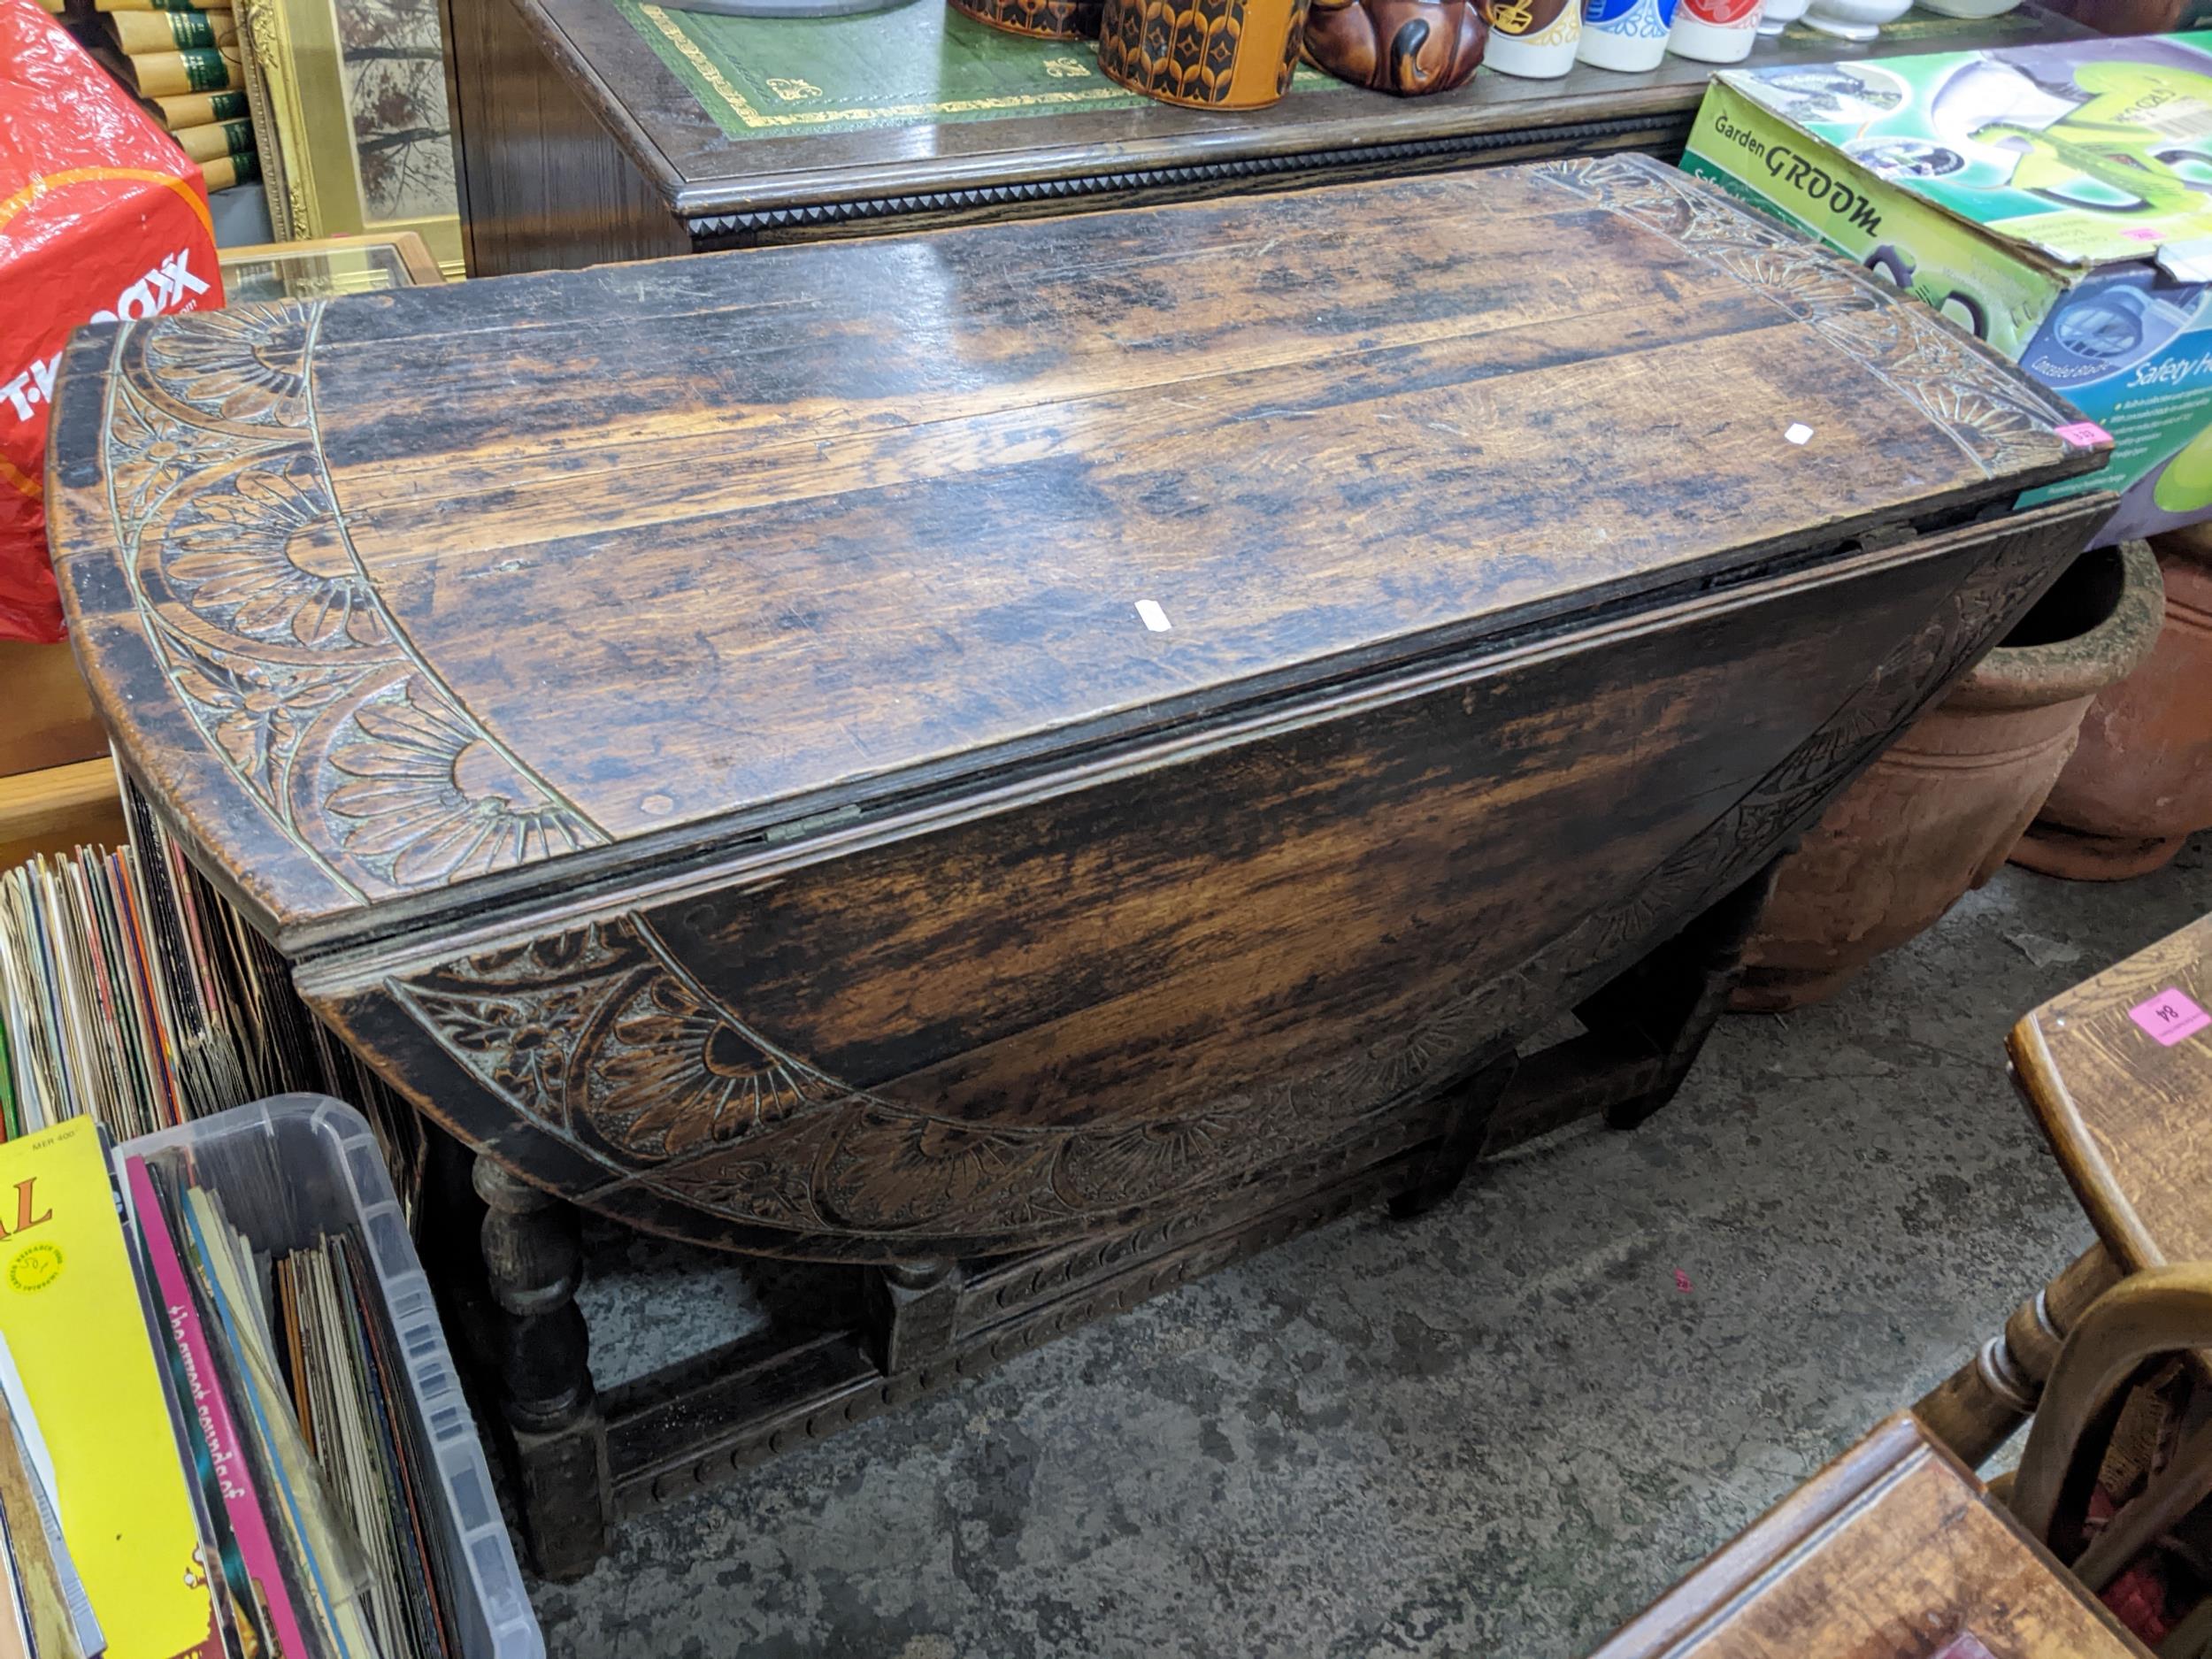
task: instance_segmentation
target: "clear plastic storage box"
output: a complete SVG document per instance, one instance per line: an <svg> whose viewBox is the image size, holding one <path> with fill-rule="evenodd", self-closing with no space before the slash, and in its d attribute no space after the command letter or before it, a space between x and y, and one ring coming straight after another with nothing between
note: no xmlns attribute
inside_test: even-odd
<svg viewBox="0 0 2212 1659"><path fill-rule="evenodd" d="M453 1609L465 1659L543 1659L544 1644L527 1599L472 1417L463 1395L430 1286L408 1233L380 1150L366 1122L355 1110L326 1096L288 1094L120 1144L121 1157L187 1148L205 1184L222 1195L226 1213L257 1251L283 1255L331 1235L351 1235L374 1268L406 1371L425 1445L439 1475L445 1502L434 1517L448 1581L460 1603Z"/></svg>

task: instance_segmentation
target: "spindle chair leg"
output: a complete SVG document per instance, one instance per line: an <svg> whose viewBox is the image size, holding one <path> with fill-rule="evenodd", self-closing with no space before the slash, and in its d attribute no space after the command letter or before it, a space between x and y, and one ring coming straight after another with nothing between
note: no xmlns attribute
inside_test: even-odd
<svg viewBox="0 0 2212 1659"><path fill-rule="evenodd" d="M1985 1463L2034 1412L2066 1334L2091 1303L2122 1276L2101 1243L2093 1246L2010 1315L2001 1334L1991 1339L1968 1363L1921 1399L1913 1409L1930 1432L1973 1469Z"/></svg>

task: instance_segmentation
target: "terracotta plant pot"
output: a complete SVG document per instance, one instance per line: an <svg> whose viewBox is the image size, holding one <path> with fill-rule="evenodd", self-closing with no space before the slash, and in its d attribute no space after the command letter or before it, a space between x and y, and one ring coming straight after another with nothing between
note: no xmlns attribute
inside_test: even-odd
<svg viewBox="0 0 2212 1659"><path fill-rule="evenodd" d="M2080 879L2122 879L2163 866L2195 831L2212 826L2212 526L2199 526L2162 535L2153 543L2165 581L2167 614L2155 649L2144 667L2096 699L2083 724L2078 747L2028 834L2012 854L2014 861L2041 872Z"/></svg>
<svg viewBox="0 0 2212 1659"><path fill-rule="evenodd" d="M1099 38L1099 66L1110 80L1164 102L1214 110L1250 110L1273 104L1289 88L1302 45L1309 0L1104 0Z"/></svg>
<svg viewBox="0 0 2212 1659"><path fill-rule="evenodd" d="M2147 661L2158 637L2162 609L2158 566L2144 542L2083 555L2009 635L1851 786L1785 861L1758 933L1746 953L1747 974L1732 1004L1740 1010L1777 1011L1826 999L1876 956L1916 936L2001 865L2063 769L2092 700Z"/></svg>

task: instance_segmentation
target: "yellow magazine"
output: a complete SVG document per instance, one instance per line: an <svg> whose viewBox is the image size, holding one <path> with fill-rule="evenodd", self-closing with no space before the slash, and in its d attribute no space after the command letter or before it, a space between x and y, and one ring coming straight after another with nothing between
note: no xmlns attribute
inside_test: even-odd
<svg viewBox="0 0 2212 1659"><path fill-rule="evenodd" d="M181 1654L219 1653L196 1529L168 1406L94 1122L82 1117L0 1147L0 1323L52 1463L63 1535L104 1636L107 1659L173 1659Z"/></svg>

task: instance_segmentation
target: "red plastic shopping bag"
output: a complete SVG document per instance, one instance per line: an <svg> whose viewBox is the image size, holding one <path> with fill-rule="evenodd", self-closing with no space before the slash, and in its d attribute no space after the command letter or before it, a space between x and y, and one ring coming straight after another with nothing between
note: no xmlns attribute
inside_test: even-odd
<svg viewBox="0 0 2212 1659"><path fill-rule="evenodd" d="M207 198L198 169L73 40L32 0L0 0L0 638L58 641L63 625L46 549L42 481L51 382L62 348L73 330L88 321L219 307L223 301Z"/></svg>

